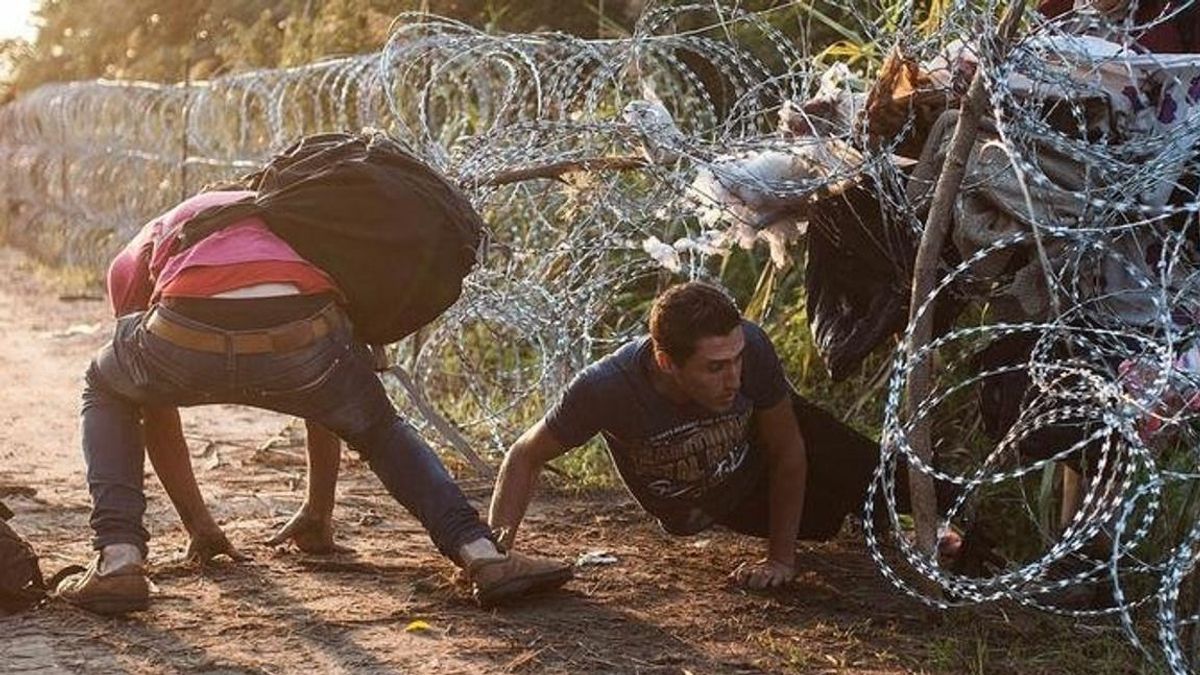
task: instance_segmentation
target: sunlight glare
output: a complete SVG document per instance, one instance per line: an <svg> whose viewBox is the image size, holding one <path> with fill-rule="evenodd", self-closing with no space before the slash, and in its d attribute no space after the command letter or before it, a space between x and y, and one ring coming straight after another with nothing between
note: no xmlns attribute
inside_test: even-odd
<svg viewBox="0 0 1200 675"><path fill-rule="evenodd" d="M31 23L35 6L35 0L0 0L0 39L20 37L32 41L36 33L36 29Z"/></svg>

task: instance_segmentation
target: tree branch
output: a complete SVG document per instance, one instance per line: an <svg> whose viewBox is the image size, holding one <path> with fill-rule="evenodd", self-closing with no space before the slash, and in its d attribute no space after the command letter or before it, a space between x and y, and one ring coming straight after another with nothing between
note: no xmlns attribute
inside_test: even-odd
<svg viewBox="0 0 1200 675"><path fill-rule="evenodd" d="M524 167L502 172L486 177L479 177L466 181L471 184L497 186L540 178L558 178L565 174L575 172L599 172L636 170L644 168L649 165L649 161L642 156L611 156L577 160L565 160L543 165Z"/></svg>
<svg viewBox="0 0 1200 675"><path fill-rule="evenodd" d="M440 414L426 398L407 371L402 366L394 366L385 372L391 373L401 385L421 414L471 465L479 475L488 478L494 478L495 470L473 450L470 444L454 426Z"/></svg>
<svg viewBox="0 0 1200 675"><path fill-rule="evenodd" d="M908 360L911 369L906 388L906 414L911 421L916 416L921 403L929 394L932 365L932 353L915 364L913 358L931 339L933 314L932 309L917 317L917 311L932 292L935 284L943 246L968 160L987 101L982 59L977 68L962 106L936 186L915 261L910 302L910 322L914 323L908 349ZM918 548L927 553L933 553L936 543L937 502L932 477L909 467L909 483ZM1024 11L1027 0L1012 0L1002 17L994 45L995 56L1002 56L1010 46ZM924 464L932 466L933 458L929 417L924 417L913 423L909 442L917 456Z"/></svg>

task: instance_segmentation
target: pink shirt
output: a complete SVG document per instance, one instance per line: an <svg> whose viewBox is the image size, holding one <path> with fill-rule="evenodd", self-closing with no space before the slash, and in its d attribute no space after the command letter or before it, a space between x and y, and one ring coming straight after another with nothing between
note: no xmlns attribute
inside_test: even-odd
<svg viewBox="0 0 1200 675"><path fill-rule="evenodd" d="M170 285L183 271L198 268L214 268L245 263L279 262L293 268L293 263L300 263L328 281L330 290L337 288L326 275L299 256L287 243L271 232L264 221L258 217L246 218L208 236L177 256L174 252L176 237L183 224L196 214L205 209L234 202L255 193L246 191L205 192L193 196L147 224L114 259L108 270L107 281L110 300L116 316L146 309L165 294L170 295Z"/></svg>

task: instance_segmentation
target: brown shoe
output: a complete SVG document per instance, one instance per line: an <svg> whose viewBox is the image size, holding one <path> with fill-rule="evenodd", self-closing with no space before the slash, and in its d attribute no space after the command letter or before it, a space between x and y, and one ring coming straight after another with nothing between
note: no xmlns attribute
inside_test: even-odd
<svg viewBox="0 0 1200 675"><path fill-rule="evenodd" d="M467 573L474 588L474 597L481 606L488 607L506 602L521 596L555 589L573 577L572 566L560 561L528 556L510 551L504 558L477 560L468 568Z"/></svg>
<svg viewBox="0 0 1200 675"><path fill-rule="evenodd" d="M105 615L117 614L146 609L149 603L149 585L144 566L139 563L131 563L103 575L99 573L100 557L97 556L86 571L63 579L57 586L56 596L83 609Z"/></svg>

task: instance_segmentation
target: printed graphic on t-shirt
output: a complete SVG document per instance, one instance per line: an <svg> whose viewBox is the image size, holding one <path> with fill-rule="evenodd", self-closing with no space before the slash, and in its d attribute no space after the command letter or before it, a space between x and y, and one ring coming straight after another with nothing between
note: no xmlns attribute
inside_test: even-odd
<svg viewBox="0 0 1200 675"><path fill-rule="evenodd" d="M752 410L748 410L696 421L673 428L632 445L629 450L633 470L655 496L662 498L693 498L722 483L744 463L749 453L748 431Z"/></svg>

